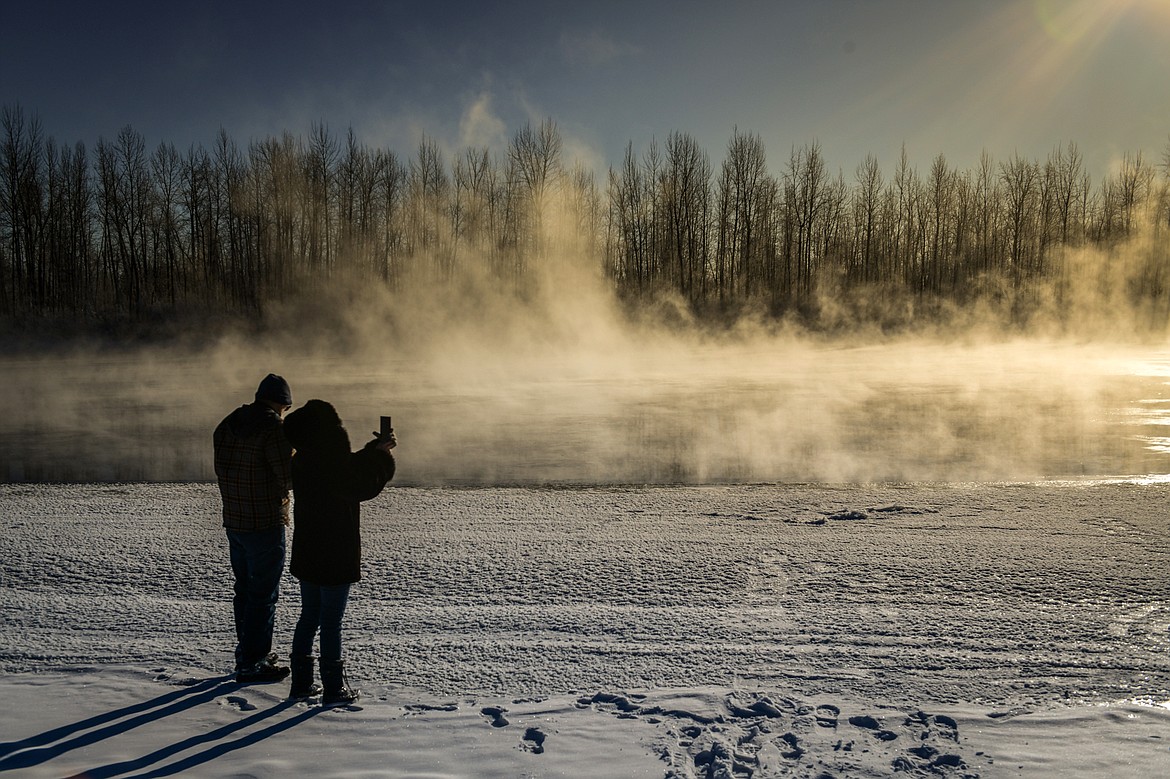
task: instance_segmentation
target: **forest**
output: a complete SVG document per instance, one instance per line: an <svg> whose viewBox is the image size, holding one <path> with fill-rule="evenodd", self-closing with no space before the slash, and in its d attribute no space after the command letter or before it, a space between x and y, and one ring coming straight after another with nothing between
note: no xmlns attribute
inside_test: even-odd
<svg viewBox="0 0 1170 779"><path fill-rule="evenodd" d="M925 171L910 164L905 151L889 170L869 155L850 171L832 166L816 143L792 147L779 170L772 170L760 135L735 130L717 162L686 132L675 132L641 150L628 144L623 159L598 182L598 174L564 157L562 134L552 118L518 129L504 150L471 147L451 156L425 136L408 157L315 124L305 137L288 133L239 145L222 129L211 145L180 150L165 141L152 149L132 126L94 145L59 143L19 106L5 106L0 117L0 318L9 329L56 321L80 327L222 315L262 321L269 306L337 284L383 285L394 295L420 284L483 282L524 295L536 276L553 279L569 264L597 273L633 311L653 304L704 322L728 322L745 314L819 330L860 325L898 328L982 306L1008 326L1024 326L1041 315L1061 326L1074 326L1088 305L1123 310L1143 327L1161 333L1170 315L1170 145L1157 163L1131 152L1102 180L1094 182L1075 143L1056 145L1045 160L983 156L975 169L959 170L939 154Z"/></svg>

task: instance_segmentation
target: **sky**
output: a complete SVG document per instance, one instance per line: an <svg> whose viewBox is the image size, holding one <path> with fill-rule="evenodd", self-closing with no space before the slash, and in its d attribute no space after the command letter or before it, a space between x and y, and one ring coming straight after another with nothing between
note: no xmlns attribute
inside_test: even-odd
<svg viewBox="0 0 1170 779"><path fill-rule="evenodd" d="M112 139L127 124L144 135L149 149L167 141L183 151L197 144L211 148L221 128L240 145L286 132L306 137L316 124L410 158L424 136L452 156L473 145L502 154L518 128L550 117L562 132L566 154L600 172L619 165L628 144L640 156L675 131L693 136L718 168L734 131L759 134L772 172L782 173L793 149L817 143L830 168L850 178L868 154L891 172L903 150L923 173L940 153L955 167L973 170L985 150L997 163L1016 155L1042 160L1056 147L1075 142L1096 182L1130 153L1161 164L1170 144L1170 0L703 0L628 0L564 3L557 0L349 2L62 3L6 0L0 15L0 103L39 118L45 134L67 144Z"/></svg>

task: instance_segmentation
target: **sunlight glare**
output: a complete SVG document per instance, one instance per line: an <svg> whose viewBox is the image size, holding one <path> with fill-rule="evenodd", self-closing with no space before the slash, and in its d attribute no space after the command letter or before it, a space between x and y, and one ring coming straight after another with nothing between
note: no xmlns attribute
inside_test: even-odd
<svg viewBox="0 0 1170 779"><path fill-rule="evenodd" d="M1065 44L1079 44L1092 34L1099 34L1127 15L1138 14L1149 17L1154 25L1170 25L1170 0L1034 0L1035 17L1048 36L1053 40Z"/></svg>
<svg viewBox="0 0 1170 779"><path fill-rule="evenodd" d="M1034 0L1036 18L1049 37L1055 41L1065 44L1078 44L1090 33L1096 30L1133 4L1134 0L1056 0Z"/></svg>

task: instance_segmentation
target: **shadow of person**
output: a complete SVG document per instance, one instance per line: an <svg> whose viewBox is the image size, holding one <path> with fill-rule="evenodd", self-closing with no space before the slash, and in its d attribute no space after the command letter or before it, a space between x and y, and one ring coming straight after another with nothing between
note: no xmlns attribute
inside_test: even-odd
<svg viewBox="0 0 1170 779"><path fill-rule="evenodd" d="M201 752L184 757L170 764L133 776L132 779L146 779L150 777L163 777L182 773L231 752L257 743L293 727L325 711L322 707L311 707L293 716L271 724L264 728L248 733L230 742L216 743L233 734L248 728L298 705L298 701L284 700L265 710L260 711L240 720L161 748L139 758L94 768L79 775L88 779L104 779L143 769L205 743L213 743L211 747Z"/></svg>
<svg viewBox="0 0 1170 779"><path fill-rule="evenodd" d="M101 714L20 740L0 743L0 771L22 768L38 765L68 752L129 731L140 726L208 702L225 693L240 687L230 674L197 682L163 694L153 699Z"/></svg>

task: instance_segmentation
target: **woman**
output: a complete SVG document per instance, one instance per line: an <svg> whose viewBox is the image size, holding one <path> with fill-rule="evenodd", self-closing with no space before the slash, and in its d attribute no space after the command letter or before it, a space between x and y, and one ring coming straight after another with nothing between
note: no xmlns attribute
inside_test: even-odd
<svg viewBox="0 0 1170 779"><path fill-rule="evenodd" d="M294 527L290 571L301 583L301 612L294 633L290 662L292 674L290 698L305 698L321 693L323 704L350 704L359 696L346 682L341 647L341 625L351 585L360 579L360 502L376 497L395 473L395 461L390 452L397 444L392 432L386 440L376 439L357 452L351 452L349 438L333 406L323 400L312 400L286 417L284 433L295 450L291 467L294 502ZM323 689L314 683L312 657L313 641L320 630L320 673Z"/></svg>

